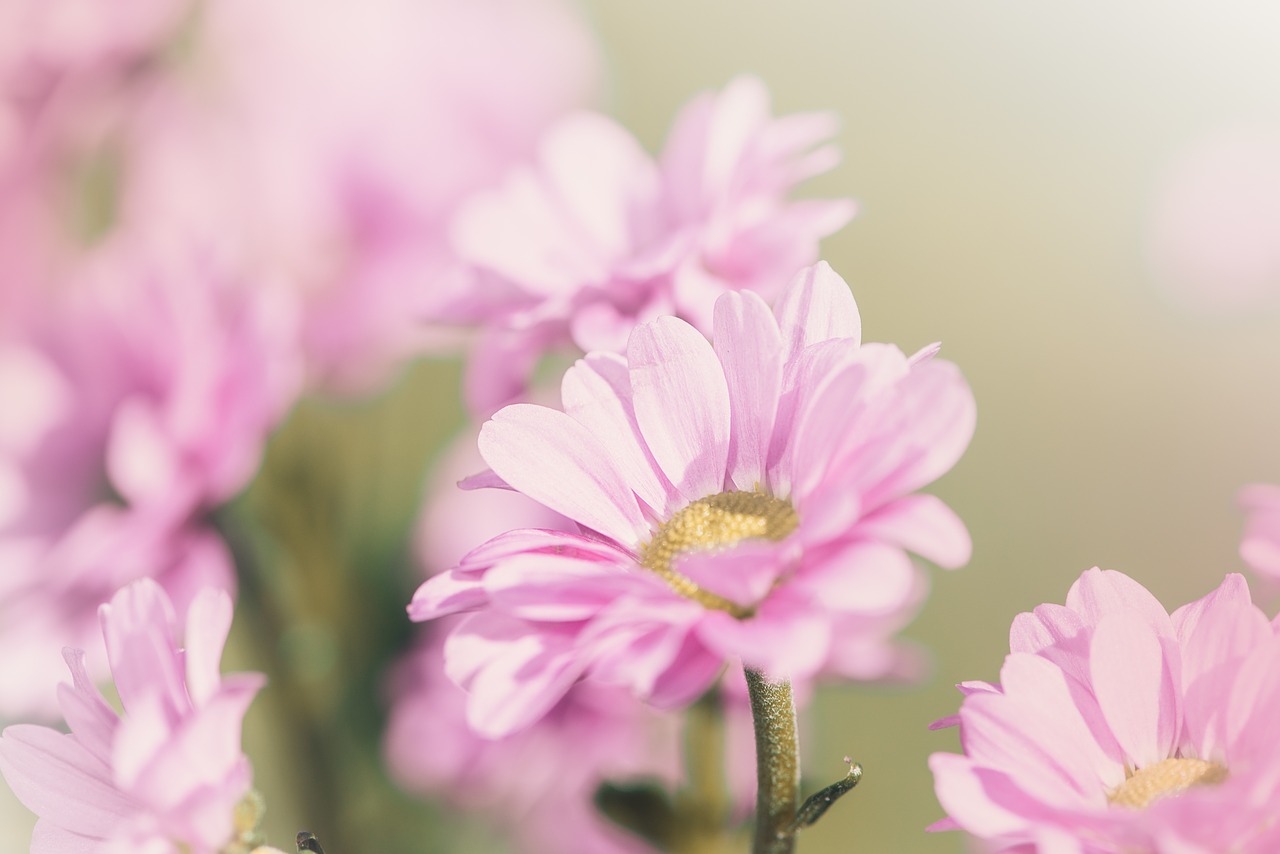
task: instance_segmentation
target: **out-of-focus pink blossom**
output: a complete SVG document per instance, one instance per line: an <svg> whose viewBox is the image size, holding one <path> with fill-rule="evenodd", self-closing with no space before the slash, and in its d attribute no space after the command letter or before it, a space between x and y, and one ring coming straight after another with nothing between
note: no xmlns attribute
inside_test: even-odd
<svg viewBox="0 0 1280 854"><path fill-rule="evenodd" d="M400 667L396 698L385 739L385 755L394 775L408 789L438 795L507 828L518 849L529 854L559 854L567 850L607 854L639 854L653 849L599 814L592 803L596 790L604 781L625 782L642 778L673 785L679 770L677 721L639 704L626 689L586 682L574 686L540 722L518 733L491 740L475 733L466 722L466 694L445 676L440 642L431 642L414 651Z"/></svg>
<svg viewBox="0 0 1280 854"><path fill-rule="evenodd" d="M304 302L302 340L315 381L363 386L407 351L424 346L429 307L459 274L447 238L447 220L466 195L494 184L509 166L530 156L541 132L554 118L588 100L596 88L598 56L583 23L562 0L394 0L316 4L300 0L232 0L205 6L192 61L194 84L170 87L141 105L128 145L135 163L121 199L122 215L128 223L164 223L217 239L240 254L251 272L265 273L297 290Z"/></svg>
<svg viewBox="0 0 1280 854"><path fill-rule="evenodd" d="M634 324L663 315L677 315L709 334L716 297L729 290L751 289L771 299L794 270L817 259L819 240L844 226L854 211L848 200L793 201L787 197L798 182L833 167L839 156L826 141L834 131L834 119L826 113L771 117L768 94L760 80L744 77L732 81L722 92L699 95L678 117L661 157L655 162L623 128L600 114L574 114L554 126L543 139L534 163L511 172L501 187L466 201L453 223L453 248L473 269L452 301L441 309L442 317L481 326L467 380L467 397L474 410L485 415L519 395L539 354L571 343L582 350L624 350Z"/></svg>
<svg viewBox="0 0 1280 854"><path fill-rule="evenodd" d="M1280 303L1280 133L1241 129L1221 131L1204 137L1177 154L1164 172L1150 228L1149 261L1153 277L1175 298L1193 309L1220 312L1239 312Z"/></svg>
<svg viewBox="0 0 1280 854"><path fill-rule="evenodd" d="M71 734L31 725L9 726L0 738L0 771L21 802L40 817L30 846L33 854L86 851L120 854L135 852L219 854L251 828L236 827L235 809L251 790L251 768L240 748L241 719L264 679L258 674L220 675L220 658L232 617L231 599L225 592L208 590L197 595L185 617L185 649L177 645L178 626L171 603L156 583L143 579L121 590L101 610L102 635L124 716L108 706L84 667L84 652L69 648L63 652L74 681L58 688L58 699Z"/></svg>
<svg viewBox="0 0 1280 854"><path fill-rule="evenodd" d="M1251 600L1243 577L1230 574L1216 591L1169 614L1141 585L1121 573L1092 569L1072 586L1064 606L1047 604L1016 617L999 684L967 683L958 719L964 755L937 753L930 758L938 797L950 817L933 829L964 829L1002 851L1107 854L1140 851L1204 854L1227 851L1257 854L1273 851L1276 806L1280 801L1280 742L1275 737L1275 722L1280 714L1280 634Z"/></svg>
<svg viewBox="0 0 1280 854"><path fill-rule="evenodd" d="M969 442L974 424L973 396L953 364L930 358L932 349L910 359L892 345L861 345L859 316L846 284L825 264L802 270L772 309L754 292L728 292L716 303L714 346L686 322L668 316L638 326L625 356L593 352L566 372L562 387L563 411L525 404L506 407L483 427L478 445L492 471L476 484L503 483L577 522L584 534L524 529L499 536L468 554L454 570L425 582L409 608L414 620L472 611L446 643L448 674L469 691L471 724L487 735L506 735L540 718L583 675L622 685L663 707L684 705L707 689L728 659L738 659L777 678L807 679L825 666L846 637L886 645L885 627L915 608L922 582L907 549L950 568L967 562L971 544L961 521L935 497L913 493L950 469Z"/></svg>
<svg viewBox="0 0 1280 854"><path fill-rule="evenodd" d="M1244 488L1239 495L1239 502L1246 514L1246 524L1240 548L1240 554L1245 563L1267 582L1280 583L1280 487L1266 484L1256 484Z"/></svg>
<svg viewBox="0 0 1280 854"><path fill-rule="evenodd" d="M0 709L9 714L32 711L49 695L58 671L50 660L65 641L88 647L95 610L117 587L142 576L155 577L182 608L200 586L233 587L229 559L217 538L193 527L198 512L229 499L253 477L268 433L291 405L300 380L292 309L269 290L254 290L221 274L214 259L153 254L149 246L113 242L28 323L24 336L0 345L0 374L11 403L0 415L0 554L7 568L0 582L0 643L12 664L0 686ZM90 672L100 674L98 657L90 657Z"/></svg>

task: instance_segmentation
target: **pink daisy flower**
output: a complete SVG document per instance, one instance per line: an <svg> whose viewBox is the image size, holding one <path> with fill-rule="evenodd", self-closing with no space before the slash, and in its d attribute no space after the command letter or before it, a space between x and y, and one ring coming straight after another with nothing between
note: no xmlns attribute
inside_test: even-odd
<svg viewBox="0 0 1280 854"><path fill-rule="evenodd" d="M486 415L521 394L537 357L553 348L623 351L637 321L675 314L709 334L716 297L728 290L752 289L770 299L795 270L818 259L818 241L842 227L854 213L849 200L789 200L788 195L797 184L836 165L838 152L825 142L836 130L829 114L801 114L772 118L767 90L758 79L743 77L733 81L720 93L699 95L678 116L661 157L655 162L625 129L603 115L580 113L564 118L545 134L535 162L512 172L498 189L476 194L461 207L453 222L453 248L473 273L438 310L441 320L478 324L482 331L468 367L467 396L473 410Z"/></svg>
<svg viewBox="0 0 1280 854"><path fill-rule="evenodd" d="M937 795L950 817L932 829L963 828L1001 851L1118 854L1130 852L1235 852L1250 854L1274 851L1280 793L1280 741L1275 738L1275 721L1280 718L1280 629L1252 604L1243 577L1230 574L1214 592L1169 614L1144 587L1120 573L1095 569L1087 571L1069 590L1065 606L1047 604L1016 617L999 685L966 682L959 716L939 723L958 723L964 755L937 753L930 758Z"/></svg>
<svg viewBox="0 0 1280 854"><path fill-rule="evenodd" d="M581 676L623 685L660 706L680 706L706 690L729 660L740 660L777 678L805 679L822 669L843 637L884 644L886 627L918 603L922 583L906 549L950 568L967 562L971 545L962 523L939 499L912 493L949 470L967 446L975 422L972 395L954 365L930 358L933 348L910 359L892 345L860 344L860 319L846 283L823 263L799 273L772 309L754 292L728 292L716 303L714 346L685 321L668 316L637 326L625 356L591 353L565 373L562 411L523 403L502 409L481 429L479 448L492 471L476 484L508 485L577 523L582 534L522 529L497 537L469 554L456 568L423 584L409 609L417 621L472 610L445 644L448 675L470 692L469 721L485 735L507 734L543 716Z"/></svg>
<svg viewBox="0 0 1280 854"><path fill-rule="evenodd" d="M1280 487L1264 484L1255 484L1242 489L1237 499L1247 515L1245 529L1240 547L1240 554L1245 563L1269 583L1280 583Z"/></svg>
<svg viewBox="0 0 1280 854"><path fill-rule="evenodd" d="M40 817L31 842L31 854L56 854L69 851L216 854L250 850L253 833L249 804L252 771L240 748L241 721L264 679L257 673L220 677L219 662L232 617L231 601L226 592L207 590L195 598L185 620L186 649L175 644L177 622L169 600L154 582L144 579L121 590L101 610L102 633L124 715L118 714L102 697L85 670L82 650L63 650L73 681L59 687L58 698L71 733L30 725L9 726L0 738L0 771L20 801Z"/></svg>

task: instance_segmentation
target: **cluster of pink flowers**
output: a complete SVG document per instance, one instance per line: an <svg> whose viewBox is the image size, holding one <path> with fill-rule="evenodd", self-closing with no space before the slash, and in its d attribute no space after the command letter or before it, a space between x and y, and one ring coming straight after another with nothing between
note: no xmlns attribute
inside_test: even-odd
<svg viewBox="0 0 1280 854"><path fill-rule="evenodd" d="M830 114L773 115L765 85L747 76L694 98L654 157L611 118L581 109L595 93L599 58L581 22L561 0L372 0L318 5L307 0L130 0L118 8L84 0L15 0L0 8L0 382L21 405L0 407L0 715L46 714L55 698L71 733L18 724L0 735L0 774L38 818L32 852L262 853L241 724L263 677L219 675L237 571L209 516L251 483L270 434L307 390L370 390L409 355L451 348L470 335L463 396L484 424L470 450L446 460L440 478L479 492L432 499L420 523L422 561L433 571L408 606L414 621L448 619L399 665L385 757L403 785L496 814L529 854L578 850L643 854L647 845L605 822L591 803L601 783L641 776L680 786L676 710L719 691L734 730L744 721L740 672L806 698L817 679L879 680L917 676L921 658L895 635L917 612L929 585L917 557L949 570L970 560L968 529L928 487L957 465L975 429L975 402L965 378L930 345L910 355L890 344L865 344L851 289L819 256L818 245L853 217L849 199L793 199L796 186L836 165ZM1171 615L1135 580L1091 569L1058 604L1016 617L999 683L965 682L957 724L964 753L931 757L945 821L1003 852L1259 854L1280 850L1280 626L1253 605L1241 575ZM1232 158L1203 162L1173 198L1152 240L1173 281L1234 280L1237 304L1259 299L1277 262L1275 198L1260 200ZM1240 555L1267 581L1280 581L1280 488L1254 485L1240 495L1249 516ZM1198 246L1179 236L1201 228L1205 197L1260 226L1222 229ZM547 353L578 354L550 407L530 379ZM733 815L753 788L734 749ZM94 684L110 671L122 714ZM73 681L52 685L58 648Z"/></svg>
<svg viewBox="0 0 1280 854"><path fill-rule="evenodd" d="M246 709L264 682L260 674L220 675L220 659L232 617L231 599L224 591L206 590L195 596L185 619L186 648L176 645L177 623L171 603L155 583L145 578L123 589L101 608L102 635L124 717L107 704L85 668L83 650L67 648L63 653L73 681L58 688L57 697L71 734L33 725L10 725L0 737L0 771L19 799L40 817L30 846L33 854L79 851L214 854L249 850L255 837L251 768L240 748L241 725Z"/></svg>

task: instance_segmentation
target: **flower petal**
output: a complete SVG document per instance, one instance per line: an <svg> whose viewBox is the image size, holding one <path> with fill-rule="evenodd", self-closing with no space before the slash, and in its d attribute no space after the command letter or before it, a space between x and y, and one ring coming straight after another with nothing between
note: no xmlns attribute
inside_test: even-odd
<svg viewBox="0 0 1280 854"><path fill-rule="evenodd" d="M648 536L648 528L642 517L634 495L599 440L585 427L563 412L528 404L515 404L501 410L483 426L478 440L481 453L495 473L516 489L553 510L623 544L635 545Z"/></svg>
<svg viewBox="0 0 1280 854"><path fill-rule="evenodd" d="M139 805L115 787L109 776L109 770L80 746L74 737L43 727L16 724L5 729L0 740L0 771L20 802L43 819L65 829L93 837L107 838L118 824L138 811Z"/></svg>
<svg viewBox="0 0 1280 854"><path fill-rule="evenodd" d="M821 261L800 271L778 298L774 308L781 331L784 347L784 361L792 361L801 350L813 344L831 339L850 339L856 347L861 342L861 322L856 303L846 282L825 261Z"/></svg>
<svg viewBox="0 0 1280 854"><path fill-rule="evenodd" d="M649 449L667 477L689 502L724 490L731 424L728 393L724 372L709 342L690 325L674 317L663 317L637 327L629 341L628 358L636 418Z"/></svg>
<svg viewBox="0 0 1280 854"><path fill-rule="evenodd" d="M717 299L714 312L714 349L722 365L729 393L731 434L728 461L728 477L738 490L752 490L766 484L765 473L782 380L782 341L777 322L768 306L752 292L729 292Z"/></svg>
<svg viewBox="0 0 1280 854"><path fill-rule="evenodd" d="M1103 716L1131 765L1139 768L1154 764L1172 755L1181 724L1180 675L1176 647L1171 654L1167 640L1132 613L1109 613L1098 622L1090 642L1090 670L1091 682Z"/></svg>
<svg viewBox="0 0 1280 854"><path fill-rule="evenodd" d="M921 556L944 568L956 568L968 562L972 551L972 544L967 529L957 515L937 497L927 494L913 494L889 503L859 521L858 526L860 535L891 543Z"/></svg>
<svg viewBox="0 0 1280 854"><path fill-rule="evenodd" d="M600 440L623 479L637 496L657 514L665 519L678 505L679 501L674 489L659 469L642 438L632 403L630 381L626 361L615 354L593 353L580 360L565 373L561 388L563 410Z"/></svg>

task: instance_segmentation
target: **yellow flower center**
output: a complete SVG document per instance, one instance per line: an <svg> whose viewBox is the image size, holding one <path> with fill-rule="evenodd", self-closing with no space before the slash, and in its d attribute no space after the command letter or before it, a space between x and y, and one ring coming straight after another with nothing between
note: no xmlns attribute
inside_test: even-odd
<svg viewBox="0 0 1280 854"><path fill-rule="evenodd" d="M1178 795L1195 786L1220 784L1226 780L1228 775L1226 767L1206 760L1190 758L1169 758L1129 773L1126 780L1110 794L1108 800L1113 805L1136 809L1145 808L1158 799Z"/></svg>
<svg viewBox="0 0 1280 854"><path fill-rule="evenodd" d="M693 502L673 515L641 549L641 564L659 575L679 594L710 608L724 611L740 619L751 616L753 610L706 590L674 569L674 561L679 555L693 551L712 551L751 539L782 540L796 529L800 520L789 501L757 492L730 491L713 495Z"/></svg>

